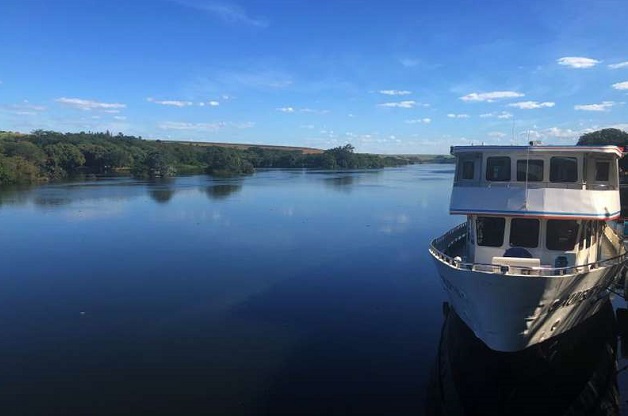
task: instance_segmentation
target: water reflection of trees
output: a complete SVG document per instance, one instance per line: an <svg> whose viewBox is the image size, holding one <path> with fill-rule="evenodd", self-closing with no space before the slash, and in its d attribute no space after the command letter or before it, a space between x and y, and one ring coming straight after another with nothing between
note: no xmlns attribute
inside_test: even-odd
<svg viewBox="0 0 628 416"><path fill-rule="evenodd" d="M426 409L428 414L462 414L469 415L500 414L535 414L560 415L619 414L619 396L615 369L617 345L614 310L607 300L596 314L568 332L519 352L507 353L491 351L451 309L446 308L438 354L432 370L427 395Z"/></svg>
<svg viewBox="0 0 628 416"><path fill-rule="evenodd" d="M242 185L239 183L225 183L221 184L215 184L207 187L206 192L210 199L217 200L222 200L227 198L233 194L241 191Z"/></svg>
<svg viewBox="0 0 628 416"><path fill-rule="evenodd" d="M172 198L176 191L174 184L174 180L170 178L157 178L150 181L148 185L148 193L151 198L156 202L162 204L168 203Z"/></svg>
<svg viewBox="0 0 628 416"><path fill-rule="evenodd" d="M175 192L174 189L165 188L157 189L149 189L149 195L155 202L162 203L166 203L170 201Z"/></svg>
<svg viewBox="0 0 628 416"><path fill-rule="evenodd" d="M336 187L345 188L350 186L354 184L355 180L355 177L351 175L346 175L348 176L342 176L329 178L325 178L325 183L330 186L332 187Z"/></svg>
<svg viewBox="0 0 628 416"><path fill-rule="evenodd" d="M32 195L31 190L35 188L31 186L0 186L0 207L4 205L23 205L27 203L30 199Z"/></svg>

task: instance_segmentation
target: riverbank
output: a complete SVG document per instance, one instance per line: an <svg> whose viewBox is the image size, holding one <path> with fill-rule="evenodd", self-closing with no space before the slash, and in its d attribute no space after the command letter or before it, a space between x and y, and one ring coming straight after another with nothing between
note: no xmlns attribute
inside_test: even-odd
<svg viewBox="0 0 628 416"><path fill-rule="evenodd" d="M30 134L10 132L0 132L0 184L34 183L60 180L79 175L95 175L119 173L142 177L167 177L179 174L192 174L205 173L220 177L252 174L257 168L307 168L331 170L336 169L373 169L419 163L447 163L447 156L413 155L383 155L356 153L350 144L326 150L306 148L236 144L145 140L140 137L128 136L121 133L115 136L110 133L62 133L51 131L36 130Z"/></svg>

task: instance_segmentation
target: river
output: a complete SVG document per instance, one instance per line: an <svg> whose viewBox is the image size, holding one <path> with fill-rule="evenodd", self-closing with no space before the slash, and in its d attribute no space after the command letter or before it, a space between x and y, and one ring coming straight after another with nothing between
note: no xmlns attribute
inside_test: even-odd
<svg viewBox="0 0 628 416"><path fill-rule="evenodd" d="M83 414L184 415L313 414L398 415L423 414L441 338L445 295L427 250L429 241L464 219L447 214L454 167L447 165L419 165L373 171L336 172L268 169L249 177L229 179L193 176L158 181L112 178L0 190L0 239L2 272L0 282L0 355L2 387L0 405L1 414ZM618 379L620 392L624 384L622 372Z"/></svg>

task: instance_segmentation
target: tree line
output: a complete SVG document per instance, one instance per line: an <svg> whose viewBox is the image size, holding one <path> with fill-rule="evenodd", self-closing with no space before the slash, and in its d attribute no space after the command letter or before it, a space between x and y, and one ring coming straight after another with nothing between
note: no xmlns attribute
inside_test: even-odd
<svg viewBox="0 0 628 416"><path fill-rule="evenodd" d="M143 177L166 177L178 174L205 173L217 176L227 176L251 174L258 168L366 169L405 165L413 162L403 157L356 153L350 144L326 150L319 154L305 154L300 151L279 150L252 146L245 150L219 146L196 145L192 143L181 144L156 140L145 140L140 137L128 136L121 133L113 135L109 132L58 133L53 131L37 130L29 134L0 131L0 184L23 183L51 180L58 180L82 174L93 175L117 172Z"/></svg>

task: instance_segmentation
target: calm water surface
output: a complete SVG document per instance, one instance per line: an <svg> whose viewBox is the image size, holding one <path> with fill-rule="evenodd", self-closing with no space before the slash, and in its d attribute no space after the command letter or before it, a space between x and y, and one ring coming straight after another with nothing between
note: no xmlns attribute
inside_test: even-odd
<svg viewBox="0 0 628 416"><path fill-rule="evenodd" d="M429 241L463 219L447 215L453 168L437 164L375 171L332 172L269 170L241 179L215 180L204 175L152 182L118 178L0 191L0 259L2 266L0 285L0 414L135 414L139 415L210 414L232 415L259 414L342 414L423 415L441 337L445 296L427 251Z"/></svg>

